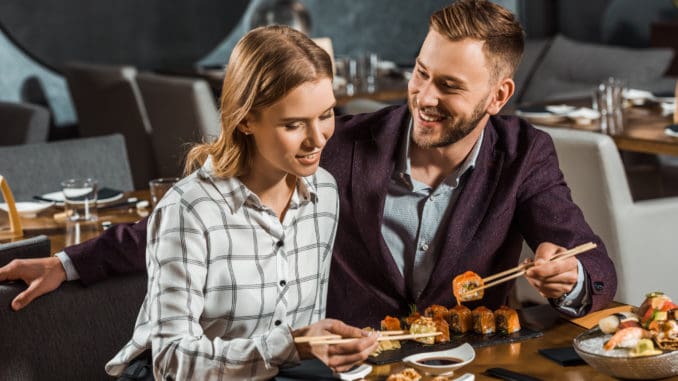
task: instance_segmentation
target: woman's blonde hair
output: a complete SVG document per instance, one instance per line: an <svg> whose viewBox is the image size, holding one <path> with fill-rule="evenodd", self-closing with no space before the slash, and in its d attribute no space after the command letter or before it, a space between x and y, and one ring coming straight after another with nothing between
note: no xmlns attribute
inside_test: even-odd
<svg viewBox="0 0 678 381"><path fill-rule="evenodd" d="M328 54L304 34L289 27L274 25L254 29L245 35L236 45L230 57L223 82L220 112L221 134L214 142L195 145L187 154L184 172L188 174L200 167L211 155L214 174L220 177L230 177L242 175L249 170L255 148L252 136L246 135L236 127L249 115L256 116L263 109L276 103L292 90L303 83L316 81L322 78L333 78L331 59Z"/></svg>

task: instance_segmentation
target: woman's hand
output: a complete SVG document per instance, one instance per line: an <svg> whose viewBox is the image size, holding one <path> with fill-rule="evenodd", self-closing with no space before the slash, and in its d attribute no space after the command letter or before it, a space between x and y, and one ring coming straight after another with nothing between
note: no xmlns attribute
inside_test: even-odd
<svg viewBox="0 0 678 381"><path fill-rule="evenodd" d="M534 260L535 266L527 270L525 275L529 283L543 296L549 298L557 298L571 291L576 284L578 277L578 261L573 257L548 263L551 257L568 249L549 242L543 242L538 247L536 251Z"/></svg>
<svg viewBox="0 0 678 381"><path fill-rule="evenodd" d="M338 320L330 319L325 319L292 332L293 337L306 336L320 336L333 334L339 335L343 338L349 338L354 337L359 339L347 343L327 345L310 345L307 343L299 343L295 344L301 358L306 359L315 357L319 359L335 372L340 372L345 371L356 365L361 363L377 348L378 344L377 339L379 335L375 332L368 332L355 327L350 326Z"/></svg>

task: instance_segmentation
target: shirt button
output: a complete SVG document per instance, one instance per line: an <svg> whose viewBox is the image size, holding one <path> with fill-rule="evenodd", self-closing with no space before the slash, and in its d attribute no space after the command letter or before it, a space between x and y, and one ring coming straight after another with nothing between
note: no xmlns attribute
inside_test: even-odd
<svg viewBox="0 0 678 381"><path fill-rule="evenodd" d="M286 285L286 281L284 280L280 280L279 285L280 283L280 286L284 287Z"/></svg>
<svg viewBox="0 0 678 381"><path fill-rule="evenodd" d="M277 320L274 322L275 326L279 326L283 323L282 322L281 320Z"/></svg>
<svg viewBox="0 0 678 381"><path fill-rule="evenodd" d="M429 249L429 245L425 243L424 242L421 246L421 250L426 251Z"/></svg>
<svg viewBox="0 0 678 381"><path fill-rule="evenodd" d="M285 243L281 240L277 242L276 245L278 247L282 247L284 244Z"/></svg>
<svg viewBox="0 0 678 381"><path fill-rule="evenodd" d="M601 282L594 282L593 286L596 291L602 291L604 287L604 284Z"/></svg>

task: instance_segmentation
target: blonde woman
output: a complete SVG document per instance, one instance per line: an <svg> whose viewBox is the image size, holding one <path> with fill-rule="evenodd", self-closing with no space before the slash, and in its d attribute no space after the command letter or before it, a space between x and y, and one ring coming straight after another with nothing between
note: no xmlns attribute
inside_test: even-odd
<svg viewBox="0 0 678 381"><path fill-rule="evenodd" d="M330 262L338 217L338 189L332 176L318 166L323 149L334 130L331 60L328 55L303 34L287 27L273 26L253 30L242 38L235 48L228 64L223 86L221 105L221 134L215 142L196 146L188 154L186 168L189 175L176 184L160 202L149 219L146 258L149 278L146 298L140 311L132 338L106 366L108 374L119 376L127 369L134 373L152 349L152 366L155 379L198 380L271 379L280 367L294 364L301 359L316 357L338 372L365 359L376 346L376 337L335 320L324 319ZM348 344L325 346L295 345L294 336L329 334L361 338Z"/></svg>

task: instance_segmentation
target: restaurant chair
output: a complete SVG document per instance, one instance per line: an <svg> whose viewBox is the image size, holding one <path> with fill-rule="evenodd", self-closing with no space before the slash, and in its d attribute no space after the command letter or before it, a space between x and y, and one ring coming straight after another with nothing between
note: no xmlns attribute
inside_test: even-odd
<svg viewBox="0 0 678 381"><path fill-rule="evenodd" d="M151 137L151 126L148 119L141 95L135 80L137 70L130 66L110 66L81 63L69 63L64 67L64 72L77 114L80 137L90 137L120 133L124 136L129 160L131 164L135 189L148 189L148 180L157 177L156 166L152 150Z"/></svg>
<svg viewBox="0 0 678 381"><path fill-rule="evenodd" d="M220 130L219 115L214 97L211 88L205 80L201 79L144 73L139 73L136 78L153 131L151 137L154 154L159 177L176 177L182 174L185 155L191 144L211 140L219 136Z"/></svg>
<svg viewBox="0 0 678 381"><path fill-rule="evenodd" d="M56 141L52 142L20 145L16 146L0 146L0 172L7 180L11 187L14 197L18 201L30 201L32 197L47 193L61 190L60 182L68 178L83 177L91 177L97 180L100 187L107 187L122 191L130 191L135 189L132 180L132 174L127 157L127 151L124 138L119 134L113 135ZM147 182L144 189L148 187Z"/></svg>
<svg viewBox="0 0 678 381"><path fill-rule="evenodd" d="M119 276L84 287L77 281L64 283L51 293L41 296L19 311L13 311L10 307L11 301L26 288L24 282L0 283L0 358L2 362L0 369L0 380L26 381L45 380L112 380L105 372L104 366L131 337L136 319L145 296L147 279L145 272L126 276Z"/></svg>
<svg viewBox="0 0 678 381"><path fill-rule="evenodd" d="M12 242L0 244L0 267L5 266L14 259L21 259L47 257L50 255L50 242L47 236L43 235L32 237ZM0 306L1 309L4 306Z"/></svg>
<svg viewBox="0 0 678 381"><path fill-rule="evenodd" d="M595 233L601 237L616 268L618 285L615 301L639 306L646 294L653 291L662 291L669 295L678 295L678 283L675 279L678 266L678 235L676 231L678 224L678 197L636 201L632 198L619 151L610 136L598 133L555 128L538 127L550 135L554 142L560 166L575 202L582 210L587 221ZM519 301L538 301L539 296L522 277L517 283L516 291ZM524 246L523 257L532 256L531 250Z"/></svg>
<svg viewBox="0 0 678 381"><path fill-rule="evenodd" d="M49 130L50 114L47 108L35 104L0 101L0 125L2 129L0 136L0 145L13 145L42 142L47 141Z"/></svg>

